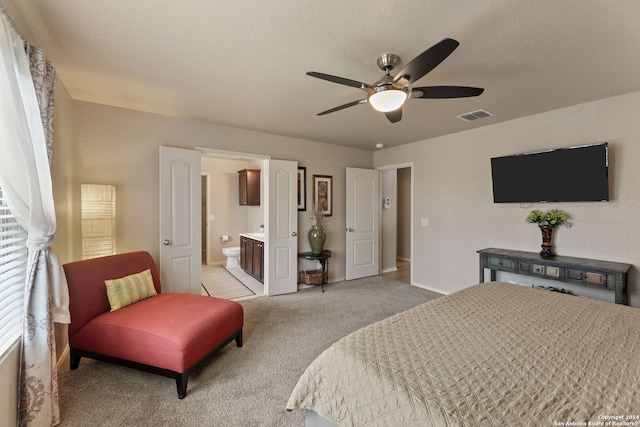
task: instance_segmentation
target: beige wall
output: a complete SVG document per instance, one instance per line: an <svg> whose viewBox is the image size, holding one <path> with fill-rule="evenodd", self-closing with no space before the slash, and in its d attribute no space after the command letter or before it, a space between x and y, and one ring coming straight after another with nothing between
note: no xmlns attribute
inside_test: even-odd
<svg viewBox="0 0 640 427"><path fill-rule="evenodd" d="M69 221L73 239L67 243L72 259L80 259L79 222L75 219L79 213L80 183L114 184L117 192L117 253L147 249L158 262L159 248L159 219L158 215L159 195L158 146L163 145L192 149L197 146L270 156L274 159L292 160L307 168L307 206L311 205L311 179L313 174L330 175L334 177L333 190L334 215L324 221L328 232L326 248L334 252L331 264L331 279L343 278L345 274L344 250L345 246L345 170L346 166L372 168L373 152L342 147L334 145L249 131L200 121L175 118L90 103L75 101L73 105L73 122L72 156L67 167L73 170L68 199L58 201L71 206L70 210L61 214L59 220ZM310 250L306 235L311 223L307 212L299 212L299 250ZM62 177L59 169L54 175L54 182Z"/></svg>
<svg viewBox="0 0 640 427"><path fill-rule="evenodd" d="M239 205L239 180L237 171L249 168L249 160L236 160L202 157L202 173L209 173L209 204L210 213L214 219L209 221L210 248L209 263L214 264L220 264L225 262L226 258L222 253L222 248L240 246L239 232L255 232L259 230L250 230L248 224L248 212L255 207L243 206ZM223 243L219 238L224 235L229 235L229 242Z"/></svg>
<svg viewBox="0 0 640 427"><path fill-rule="evenodd" d="M637 123L640 112L640 91L498 124L379 151L374 154L375 167L414 161L415 184L414 205L414 224L413 279L416 284L449 293L478 283L478 249L493 247L539 252L541 236L537 227L524 221L530 209L560 208L572 216L573 227L556 229L554 240L556 254L629 263L635 265L630 274L630 305L640 307L640 224L638 213L640 206L640 167L640 127ZM598 142L609 141L610 153L609 169L611 201L596 203L556 203L527 205L511 204L493 204L492 197L490 157ZM420 218L429 218L429 227L419 227Z"/></svg>

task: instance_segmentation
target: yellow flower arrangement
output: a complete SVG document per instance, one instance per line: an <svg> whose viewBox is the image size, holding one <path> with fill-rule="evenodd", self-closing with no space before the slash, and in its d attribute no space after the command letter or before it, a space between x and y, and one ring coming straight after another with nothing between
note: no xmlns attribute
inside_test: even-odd
<svg viewBox="0 0 640 427"><path fill-rule="evenodd" d="M538 210L532 210L526 218L526 222L531 223L536 223L540 227L548 228L552 228L561 225L570 226L568 221L569 217L565 212L556 209L552 209L545 212Z"/></svg>

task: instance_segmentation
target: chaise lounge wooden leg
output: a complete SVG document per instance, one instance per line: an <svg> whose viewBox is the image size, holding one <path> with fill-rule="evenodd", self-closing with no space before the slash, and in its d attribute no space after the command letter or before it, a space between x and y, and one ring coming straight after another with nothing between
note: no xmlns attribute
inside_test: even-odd
<svg viewBox="0 0 640 427"><path fill-rule="evenodd" d="M238 334L235 339L237 347L242 347L243 345L243 332L241 328L238 332Z"/></svg>
<svg viewBox="0 0 640 427"><path fill-rule="evenodd" d="M78 368L80 362L81 356L78 352L73 349L70 349L70 369L73 370Z"/></svg>
<svg viewBox="0 0 640 427"><path fill-rule="evenodd" d="M176 381L178 396L179 399L183 399L186 396L187 392L188 374L182 374L180 377L176 378Z"/></svg>

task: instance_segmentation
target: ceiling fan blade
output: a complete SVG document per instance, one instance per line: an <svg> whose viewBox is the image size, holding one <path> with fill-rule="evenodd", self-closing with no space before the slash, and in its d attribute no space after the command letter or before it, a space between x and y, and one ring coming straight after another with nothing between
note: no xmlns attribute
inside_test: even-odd
<svg viewBox="0 0 640 427"><path fill-rule="evenodd" d="M391 123L395 123L400 121L402 117L402 108L397 108L399 109L389 112L385 113L386 116Z"/></svg>
<svg viewBox="0 0 640 427"><path fill-rule="evenodd" d="M324 115L341 110L347 108L360 104L365 103L368 101L365 99L360 99L360 100L349 102L351 103L344 104L333 108L322 112L317 114L319 116Z"/></svg>
<svg viewBox="0 0 640 427"><path fill-rule="evenodd" d="M448 57L459 45L459 42L453 39L446 38L441 41L416 57L398 72L394 79L394 83L405 79L409 83L415 82L432 70Z"/></svg>
<svg viewBox="0 0 640 427"><path fill-rule="evenodd" d="M364 83L357 81L332 75L316 72L311 71L306 73L307 75L328 81L357 88L367 91L372 88L369 84Z"/></svg>
<svg viewBox="0 0 640 427"><path fill-rule="evenodd" d="M444 98L457 98L478 96L483 93L484 89L482 88L459 86L431 86L427 87L413 87L411 93L411 98L443 99ZM422 94L418 96L417 91L421 92Z"/></svg>

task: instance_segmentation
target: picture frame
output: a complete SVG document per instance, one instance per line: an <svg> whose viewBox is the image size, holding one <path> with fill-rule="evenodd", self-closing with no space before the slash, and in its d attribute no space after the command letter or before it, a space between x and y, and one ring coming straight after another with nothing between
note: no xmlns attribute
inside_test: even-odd
<svg viewBox="0 0 640 427"><path fill-rule="evenodd" d="M306 211L306 167L302 167L298 166L297 187L298 188L297 195L297 203L298 211Z"/></svg>
<svg viewBox="0 0 640 427"><path fill-rule="evenodd" d="M317 209L325 216L332 216L332 176L322 175L313 175L313 201Z"/></svg>

